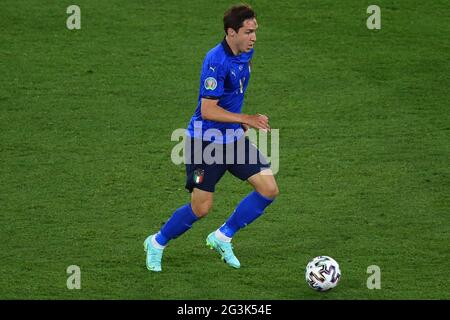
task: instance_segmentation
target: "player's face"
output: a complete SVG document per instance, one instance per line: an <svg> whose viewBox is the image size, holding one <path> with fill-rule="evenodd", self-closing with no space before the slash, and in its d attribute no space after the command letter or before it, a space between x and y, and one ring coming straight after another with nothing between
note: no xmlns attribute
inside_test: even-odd
<svg viewBox="0 0 450 320"><path fill-rule="evenodd" d="M237 37L237 45L240 52L246 52L250 51L253 47L255 42L256 42L256 31L258 27L258 25L256 19L249 19L245 20L242 27L238 30Z"/></svg>

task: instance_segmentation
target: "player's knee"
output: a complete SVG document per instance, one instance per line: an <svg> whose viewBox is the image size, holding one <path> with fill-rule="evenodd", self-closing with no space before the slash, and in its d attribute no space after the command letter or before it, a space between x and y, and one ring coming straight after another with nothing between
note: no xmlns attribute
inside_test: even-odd
<svg viewBox="0 0 450 320"><path fill-rule="evenodd" d="M206 200L204 201L196 201L191 204L192 208L193 211L196 216L200 218L206 216L209 212L212 207L212 200Z"/></svg>
<svg viewBox="0 0 450 320"><path fill-rule="evenodd" d="M279 195L279 190L277 185L275 184L271 184L266 186L261 190L258 190L263 196L274 199L275 198Z"/></svg>

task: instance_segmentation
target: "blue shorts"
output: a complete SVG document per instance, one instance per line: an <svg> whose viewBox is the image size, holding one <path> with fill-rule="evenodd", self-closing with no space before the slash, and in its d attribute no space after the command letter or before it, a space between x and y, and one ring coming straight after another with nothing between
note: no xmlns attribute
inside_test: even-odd
<svg viewBox="0 0 450 320"><path fill-rule="evenodd" d="M215 192L215 186L224 174L227 171L244 181L265 169L269 169L270 165L266 158L260 152L254 144L250 142L247 137L243 137L233 143L221 144L187 137L185 148L186 174L186 188L190 193L195 188L205 191L211 192Z"/></svg>

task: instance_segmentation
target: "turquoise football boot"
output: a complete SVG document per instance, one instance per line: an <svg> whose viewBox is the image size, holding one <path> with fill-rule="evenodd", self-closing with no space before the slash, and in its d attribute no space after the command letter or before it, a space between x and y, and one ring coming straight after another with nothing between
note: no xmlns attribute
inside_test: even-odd
<svg viewBox="0 0 450 320"><path fill-rule="evenodd" d="M151 242L151 238L155 235L151 235L145 239L144 244L144 250L146 253L146 265L148 270L158 272L162 271L161 264L162 257L163 251L165 249L159 249L154 247Z"/></svg>
<svg viewBox="0 0 450 320"><path fill-rule="evenodd" d="M221 256L221 259L229 265L234 268L240 268L240 263L239 261L236 257L233 252L233 248L231 242L225 242L220 240L215 236L215 232L211 232L208 236L206 240L206 245L210 247L211 251L213 249L217 251Z"/></svg>

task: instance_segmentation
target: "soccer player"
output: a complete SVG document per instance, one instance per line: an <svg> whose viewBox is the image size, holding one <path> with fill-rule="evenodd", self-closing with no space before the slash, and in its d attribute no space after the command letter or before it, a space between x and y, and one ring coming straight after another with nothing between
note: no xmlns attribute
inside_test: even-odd
<svg viewBox="0 0 450 320"><path fill-rule="evenodd" d="M178 237L191 228L197 220L207 215L212 206L215 186L227 170L242 181L248 181L255 189L241 201L225 223L207 236L206 242L209 247L216 250L227 264L238 269L241 264L234 254L231 241L236 232L257 219L274 200L279 191L274 176L266 159L248 139L243 131L249 128L270 131L268 116L259 114L251 115L241 113L245 92L248 85L251 71L251 60L254 52L253 47L256 40L257 22L255 13L249 5L236 5L226 11L223 18L225 35L224 40L208 52L202 65L198 103L187 129L186 146L186 187L191 193L191 202L177 209L157 233L149 236L144 242L147 268L152 271L160 271L163 252L169 241ZM221 161L212 162L204 157L206 149L216 156L223 156Z"/></svg>

